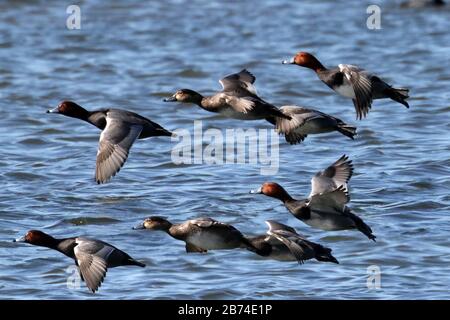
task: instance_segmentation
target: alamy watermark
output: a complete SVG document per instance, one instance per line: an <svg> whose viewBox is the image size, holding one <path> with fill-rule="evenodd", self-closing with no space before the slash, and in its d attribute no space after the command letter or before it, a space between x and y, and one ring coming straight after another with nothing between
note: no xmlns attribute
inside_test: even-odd
<svg viewBox="0 0 450 320"><path fill-rule="evenodd" d="M377 30L381 29L381 8L377 5L369 5L366 10L366 13L370 15L369 16L366 21L366 25L369 30Z"/></svg>
<svg viewBox="0 0 450 320"><path fill-rule="evenodd" d="M77 5L69 5L66 9L66 13L70 15L66 18L66 25L67 29L72 30L78 29L77 30L81 29L81 10L79 6Z"/></svg>
<svg viewBox="0 0 450 320"><path fill-rule="evenodd" d="M66 270L66 274L67 272L69 275L67 279L66 284L67 288L70 289L74 290L76 289L80 289L81 285L81 278L78 267L74 265L70 265Z"/></svg>
<svg viewBox="0 0 450 320"><path fill-rule="evenodd" d="M253 128L245 129L225 129L224 131L214 128L203 130L203 126L202 121L198 120L194 122L193 132L186 129L178 129L174 131L175 135L172 137L172 141L178 142L172 149L171 156L172 162L176 164L215 164L219 165L228 164L241 164L260 165L260 175L273 175L277 173L279 168L279 138L277 133L272 129Z"/></svg>
<svg viewBox="0 0 450 320"><path fill-rule="evenodd" d="M381 289L381 268L377 265L371 265L367 267L367 274L368 276L366 282L367 288L370 290L377 289Z"/></svg>

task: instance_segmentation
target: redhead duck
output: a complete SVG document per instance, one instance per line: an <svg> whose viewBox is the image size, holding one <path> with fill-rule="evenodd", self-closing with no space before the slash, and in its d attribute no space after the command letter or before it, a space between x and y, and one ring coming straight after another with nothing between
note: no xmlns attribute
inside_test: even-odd
<svg viewBox="0 0 450 320"><path fill-rule="evenodd" d="M348 125L339 119L319 111L297 106L282 106L280 109L283 113L290 116L290 120L283 118L276 118L276 129L279 134L284 134L286 141L293 145L301 142L306 138L308 134L317 134L337 131L353 140L356 133L356 127Z"/></svg>
<svg viewBox="0 0 450 320"><path fill-rule="evenodd" d="M350 162L345 157L342 157L332 165L323 171L318 172L311 180L312 189L308 199L298 200L292 198L286 190L278 184L273 182L266 182L257 190L250 191L250 193L256 193L279 199L285 206L295 217L311 227L328 231L352 229L357 229L364 234L370 239L374 241L376 237L373 234L371 228L360 218L353 213L346 205L350 201L347 188L347 184L352 174L352 167Z"/></svg>
<svg viewBox="0 0 450 320"><path fill-rule="evenodd" d="M83 120L93 125L102 130L100 137L96 163L95 179L98 184L105 183L119 171L127 159L131 147L136 139L143 139L154 136L170 136L173 134L156 123L135 113L124 110L116 109L104 109L93 111L88 111L72 101L63 101L54 109L46 111L49 113L58 113L67 116Z"/></svg>
<svg viewBox="0 0 450 320"><path fill-rule="evenodd" d="M319 244L310 241L300 235L291 227L273 220L265 221L269 228L266 235L262 235L251 238L249 240L256 249L256 253L261 256L281 261L298 261L299 264L303 264L305 260L314 259L319 261L339 263L337 259L331 254L332 250Z"/></svg>
<svg viewBox="0 0 450 320"><path fill-rule="evenodd" d="M306 52L299 52L290 60L284 60L282 64L294 64L311 69L316 72L319 78L323 82L329 87L341 95L352 99L356 110L357 119L361 119L366 116L370 109L373 99L378 99L389 98L404 105L405 107L409 108L408 104L405 100L409 97L408 93L410 89L402 88L394 88L379 78L356 66L345 64L339 64L337 68L332 69L328 69L322 65L320 61L311 54Z"/></svg>
<svg viewBox="0 0 450 320"><path fill-rule="evenodd" d="M173 224L163 217L153 216L146 219L141 223L132 229L147 229L164 231L177 240L183 240L186 244L186 252L207 252L207 250L231 249L240 248L246 248L250 250L254 249L250 242L243 236L241 232L231 225L223 223L207 217L194 219L178 224Z"/></svg>
<svg viewBox="0 0 450 320"><path fill-rule="evenodd" d="M107 268L130 265L144 267L144 264L135 260L126 253L109 244L99 240L81 237L77 237L57 239L39 230L30 230L21 238L14 240L14 242L25 242L34 245L50 248L58 251L75 260L75 262L79 269L81 278L86 284L89 289L94 293L97 291L106 276Z"/></svg>
<svg viewBox="0 0 450 320"><path fill-rule="evenodd" d="M274 123L274 118L279 117L289 119L291 118L284 114L277 108L258 97L254 84L256 77L245 69L238 73L229 75L219 81L223 88L222 91L212 96L204 97L199 93L189 89L182 89L177 91L172 97L164 99L165 102L175 102L192 103L196 104L204 110L221 114L226 117L243 120L250 120L267 119L269 122Z"/></svg>

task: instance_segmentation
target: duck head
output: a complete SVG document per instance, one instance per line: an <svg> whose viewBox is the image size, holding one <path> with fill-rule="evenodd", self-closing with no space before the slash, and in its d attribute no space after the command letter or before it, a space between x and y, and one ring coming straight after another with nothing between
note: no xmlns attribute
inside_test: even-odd
<svg viewBox="0 0 450 320"><path fill-rule="evenodd" d="M156 230L168 231L172 225L168 220L162 217L157 216L153 216L148 218L147 218L141 223L134 227L132 228L135 230L143 229Z"/></svg>
<svg viewBox="0 0 450 320"><path fill-rule="evenodd" d="M57 240L51 236L41 231L37 230L29 230L24 236L17 239L13 240L13 242L23 242L38 246L49 247L53 247Z"/></svg>
<svg viewBox="0 0 450 320"><path fill-rule="evenodd" d="M304 67L309 68L317 72L318 71L325 70L325 68L320 62L320 61L311 54L307 52L299 52L293 57L289 60L286 60L282 61L282 64L293 64Z"/></svg>
<svg viewBox="0 0 450 320"><path fill-rule="evenodd" d="M251 190L250 193L253 194L263 194L270 197L276 198L282 201L292 200L292 198L285 189L278 184L273 182L265 182L261 187L256 190Z"/></svg>
<svg viewBox="0 0 450 320"><path fill-rule="evenodd" d="M56 113L75 118L84 119L88 117L89 116L89 112L74 102L70 101L62 101L57 107L53 109L47 110L47 113Z"/></svg>
<svg viewBox="0 0 450 320"><path fill-rule="evenodd" d="M173 102L192 103L199 104L203 98L203 96L197 92L193 90L187 89L181 89L176 92L169 98L164 99L163 101L166 102Z"/></svg>

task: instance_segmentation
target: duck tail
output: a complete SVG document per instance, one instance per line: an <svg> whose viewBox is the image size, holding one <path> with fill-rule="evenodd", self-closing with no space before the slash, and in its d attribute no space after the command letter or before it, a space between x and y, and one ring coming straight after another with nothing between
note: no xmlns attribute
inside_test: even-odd
<svg viewBox="0 0 450 320"><path fill-rule="evenodd" d="M145 264L135 260L131 258L130 258L125 261L126 266L127 265L133 265L141 267L145 267L146 266Z"/></svg>
<svg viewBox="0 0 450 320"><path fill-rule="evenodd" d="M406 99L409 98L409 89L405 88L391 88L393 87L389 88L386 91L387 96L393 100L402 104L407 108L409 108L409 104L407 103Z"/></svg>
<svg viewBox="0 0 450 320"><path fill-rule="evenodd" d="M338 260L331 254L332 250L330 248L326 248L326 247L321 246L318 248L316 248L316 254L315 256L316 260L325 262L329 262L339 264Z"/></svg>
<svg viewBox="0 0 450 320"><path fill-rule="evenodd" d="M156 136L171 136L175 134L173 133L172 132L165 129L161 127L156 130Z"/></svg>
<svg viewBox="0 0 450 320"><path fill-rule="evenodd" d="M368 237L369 239L374 241L375 243L376 241L376 237L373 233L372 229L360 218L351 212L350 209L347 208L346 213L353 221L355 225L356 230L357 229Z"/></svg>
<svg viewBox="0 0 450 320"><path fill-rule="evenodd" d="M340 133L352 139L353 140L355 135L357 135L357 131L356 133L357 128L355 127L342 122L338 124L337 129Z"/></svg>

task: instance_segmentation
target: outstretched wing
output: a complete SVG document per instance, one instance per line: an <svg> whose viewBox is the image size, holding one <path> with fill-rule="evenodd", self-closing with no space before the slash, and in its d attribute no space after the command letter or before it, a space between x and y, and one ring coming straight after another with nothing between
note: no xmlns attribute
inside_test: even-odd
<svg viewBox="0 0 450 320"><path fill-rule="evenodd" d="M223 88L223 91L233 91L239 89L244 89L252 94L257 95L256 89L253 85L256 79L254 75L247 70L243 69L238 73L232 74L225 77L219 81Z"/></svg>
<svg viewBox="0 0 450 320"><path fill-rule="evenodd" d="M307 136L307 132L303 130L303 126L309 121L318 118L323 117L323 115L313 110L297 106L283 106L279 109L282 113L290 117L290 119L278 117L276 117L276 131L280 134L284 134L286 141L292 144L296 144L302 142Z"/></svg>
<svg viewBox="0 0 450 320"><path fill-rule="evenodd" d="M129 124L118 119L114 119L106 117L107 124L100 136L99 145L97 154L95 178L99 184L107 181L117 173L124 164L127 159L131 146L138 137L143 129L142 125Z"/></svg>
<svg viewBox="0 0 450 320"><path fill-rule="evenodd" d="M338 67L352 86L355 96L353 100L358 119L361 119L366 116L369 111L371 107L372 101L372 83L368 74L362 69L352 65L340 64Z"/></svg>
<svg viewBox="0 0 450 320"><path fill-rule="evenodd" d="M333 191L314 195L309 198L308 206L315 211L320 211L324 212L341 214L344 212L346 203L350 202L350 198L346 190L341 186Z"/></svg>
<svg viewBox="0 0 450 320"><path fill-rule="evenodd" d="M300 245L300 236L287 230L277 229L279 230L268 230L267 234L274 237L286 246L294 257L296 258L299 264L303 264L308 257L308 253L304 250L312 250L312 248L308 248L307 243L301 243L305 245Z"/></svg>
<svg viewBox="0 0 450 320"><path fill-rule="evenodd" d="M314 195L333 191L334 190L341 186L346 190L348 189L347 185L353 173L353 168L352 161L345 155L344 155L334 163L328 167L324 170L317 172L311 180L311 192L309 196L310 198Z"/></svg>
<svg viewBox="0 0 450 320"><path fill-rule="evenodd" d="M85 282L88 288L93 292L97 291L103 281L107 271L107 264L106 260L98 256L86 252L78 245L74 247L74 251L76 262L79 267L82 278Z"/></svg>

